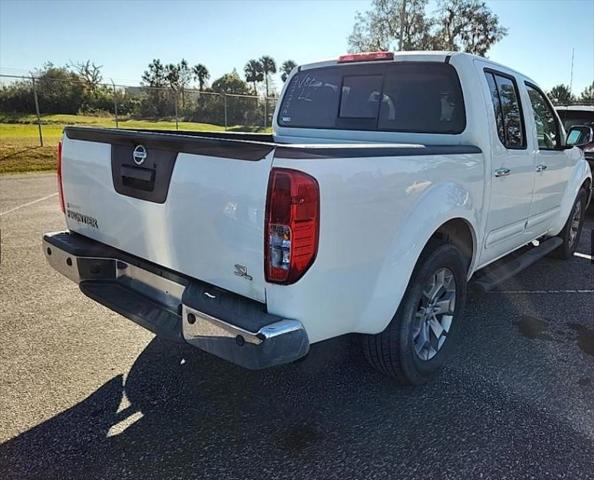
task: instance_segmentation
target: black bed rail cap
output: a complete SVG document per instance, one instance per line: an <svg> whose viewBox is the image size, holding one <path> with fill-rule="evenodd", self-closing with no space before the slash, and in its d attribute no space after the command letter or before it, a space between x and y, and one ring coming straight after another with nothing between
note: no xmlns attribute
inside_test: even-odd
<svg viewBox="0 0 594 480"><path fill-rule="evenodd" d="M128 145L128 146L141 144L149 148L156 148L176 151L180 153L186 153L242 160L258 161L264 158L274 149L275 145L271 142L264 142L253 140L248 140L242 135L242 139L231 139L227 133L223 138L216 138L217 132L183 132L173 131L169 133L144 130L102 128L69 126L64 128L64 134L70 139L111 144Z"/></svg>

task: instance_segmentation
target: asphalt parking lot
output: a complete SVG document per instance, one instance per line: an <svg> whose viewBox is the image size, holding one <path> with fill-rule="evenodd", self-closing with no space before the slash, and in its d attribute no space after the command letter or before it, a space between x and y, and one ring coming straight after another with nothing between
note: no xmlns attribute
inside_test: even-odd
<svg viewBox="0 0 594 480"><path fill-rule="evenodd" d="M315 345L307 359L295 364L258 372L244 370L189 347L170 344L84 297L76 286L49 268L41 252L40 239L43 232L65 228L55 194L54 175L0 176L1 265L0 270L0 477L6 479L53 478L199 478L227 479L264 478L362 479L383 478L568 478L594 478L594 267L590 259L594 218L591 208L576 257L567 262L546 258L491 293L469 295L463 339L448 367L431 385L409 388L395 386L367 366L355 337L345 337Z"/></svg>

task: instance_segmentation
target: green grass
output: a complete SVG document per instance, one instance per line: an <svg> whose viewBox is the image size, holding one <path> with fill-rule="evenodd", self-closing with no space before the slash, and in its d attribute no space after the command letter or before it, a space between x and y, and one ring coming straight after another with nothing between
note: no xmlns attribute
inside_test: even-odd
<svg viewBox="0 0 594 480"><path fill-rule="evenodd" d="M29 172L53 170L56 168L56 145L46 146L30 146L4 145L4 139L3 137L0 146L0 174Z"/></svg>
<svg viewBox="0 0 594 480"><path fill-rule="evenodd" d="M55 154L57 144L62 134L63 128L68 125L78 125L116 128L116 124L113 118L83 115L67 115L61 114L45 115L41 117L44 146L40 146L37 120L34 115L23 115L19 116L0 114L0 174L5 173L51 170L55 169ZM119 121L119 128L176 130L175 121L165 120L143 120L127 119ZM191 122L179 122L179 129L193 131L225 131L224 127L210 124ZM228 128L229 131L263 131L263 129L238 126Z"/></svg>

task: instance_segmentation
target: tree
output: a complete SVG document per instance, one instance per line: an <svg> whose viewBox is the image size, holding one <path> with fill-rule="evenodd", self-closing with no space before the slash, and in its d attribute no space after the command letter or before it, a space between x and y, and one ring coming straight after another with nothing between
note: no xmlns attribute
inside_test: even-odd
<svg viewBox="0 0 594 480"><path fill-rule="evenodd" d="M146 86L157 88L161 88L165 87L167 82L165 74L165 68L159 59L154 59L148 66L148 70L145 70L141 78L142 78L141 83Z"/></svg>
<svg viewBox="0 0 594 480"><path fill-rule="evenodd" d="M285 82L293 69L298 65L292 60L288 60L282 63L281 70L282 74L281 77L282 81Z"/></svg>
<svg viewBox="0 0 594 480"><path fill-rule="evenodd" d="M28 112L35 111L34 92L33 87L36 87L38 100L41 113L63 113L72 114L114 111L114 91L111 86L101 85L100 67L89 61L74 64L70 62L67 66L61 67L48 63L33 71L31 80L15 82L0 88L0 112ZM132 104L127 97L125 98L127 108Z"/></svg>
<svg viewBox="0 0 594 480"><path fill-rule="evenodd" d="M179 64L168 64L165 68L166 70L165 77L170 87L176 95L181 93L182 103L183 107L185 104L185 90L190 84L192 77L192 72L186 60L182 59Z"/></svg>
<svg viewBox="0 0 594 480"><path fill-rule="evenodd" d="M148 69L143 72L141 84L147 88L147 100L144 104L143 115L161 116L165 114L167 109L166 100L166 93L165 89L168 83L166 68L159 59L155 59L148 65Z"/></svg>
<svg viewBox="0 0 594 480"><path fill-rule="evenodd" d="M431 34L432 20L426 15L425 11L428 0L373 0L371 10L362 13L357 11L353 31L348 38L350 52L400 50L420 50L433 48L434 39Z"/></svg>
<svg viewBox="0 0 594 480"><path fill-rule="evenodd" d="M195 80L198 81L199 87L199 91L202 92L206 84L206 81L210 78L210 74L206 67L202 64L197 64L192 68L192 72Z"/></svg>
<svg viewBox="0 0 594 480"><path fill-rule="evenodd" d="M491 46L505 36L508 31L500 25L498 17L480 0L439 0L438 16L432 17L426 13L428 0L373 0L372 9L364 13L358 12L356 16L353 31L348 38L350 51L355 52L381 50L444 50L463 51L484 56Z"/></svg>
<svg viewBox="0 0 594 480"><path fill-rule="evenodd" d="M113 110L114 92L112 88L101 84L103 78L101 72L102 66L97 65L89 60L82 62L69 62L68 67L72 73L76 75L84 90L84 98L80 110L86 113L109 111Z"/></svg>
<svg viewBox="0 0 594 480"><path fill-rule="evenodd" d="M48 62L42 68L35 71L36 83L38 94L40 111L50 113L63 113L76 114L81 110L85 97L85 89L83 84L77 74L71 71L66 67L58 67Z"/></svg>
<svg viewBox="0 0 594 480"><path fill-rule="evenodd" d="M183 97L184 92L189 86L191 82L193 77L193 73L191 68L186 60L182 58L180 62L177 66L179 78L179 84L181 92Z"/></svg>
<svg viewBox="0 0 594 480"><path fill-rule="evenodd" d="M257 94L257 83L263 81L264 77L263 68L262 64L258 60L252 59L247 62L244 68L244 72L246 79L247 83L252 83L253 87L254 94Z"/></svg>
<svg viewBox="0 0 594 480"><path fill-rule="evenodd" d="M101 66L99 66L89 60L82 62L70 63L69 68L74 71L83 83L88 91L93 92L98 88L102 81Z"/></svg>
<svg viewBox="0 0 594 480"><path fill-rule="evenodd" d="M219 104L220 112L226 111L225 119L228 125L242 125L253 124L258 102L255 102L253 98L242 96L226 98L223 104ZM225 94L234 94L245 95L250 93L250 89L247 83L240 78L237 71L233 69L232 73L228 73L212 82L212 90L218 93Z"/></svg>
<svg viewBox="0 0 594 480"><path fill-rule="evenodd" d="M249 94L249 89L247 85L239 76L236 70L234 68L231 73L224 74L223 76L215 80L212 85L212 90L218 93L237 94Z"/></svg>
<svg viewBox="0 0 594 480"><path fill-rule="evenodd" d="M435 34L439 48L446 50L461 51L484 56L492 45L500 40L507 34L507 30L499 24L499 18L486 5L483 1L473 0L441 0L439 5L438 16L435 20L437 30Z"/></svg>
<svg viewBox="0 0 594 480"><path fill-rule="evenodd" d="M568 86L560 84L553 87L548 94L548 96L555 105L567 105L573 103L575 99Z"/></svg>
<svg viewBox="0 0 594 480"><path fill-rule="evenodd" d="M594 82L591 83L593 84L591 84L584 89L580 96L580 102L582 103L589 104L593 104L594 106Z"/></svg>
<svg viewBox="0 0 594 480"><path fill-rule="evenodd" d="M49 62L31 73L36 89L41 113L59 113L76 114L80 111L84 101L85 91L83 84L75 73L71 71L66 67L58 67ZM19 81L0 87L0 110L4 113L29 113L35 111L33 80Z"/></svg>
<svg viewBox="0 0 594 480"><path fill-rule="evenodd" d="M167 64L165 67L166 71L165 76L169 86L173 91L177 91L179 87L178 88L180 77L179 70L177 65L173 64Z"/></svg>
<svg viewBox="0 0 594 480"><path fill-rule="evenodd" d="M269 75L276 73L277 70L275 61L272 57L264 55L259 59L263 71L266 88L266 99L269 95Z"/></svg>

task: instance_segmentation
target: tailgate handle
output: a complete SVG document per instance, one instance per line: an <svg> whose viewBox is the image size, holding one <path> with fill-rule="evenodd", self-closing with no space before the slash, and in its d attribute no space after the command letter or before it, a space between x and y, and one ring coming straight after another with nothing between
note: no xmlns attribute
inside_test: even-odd
<svg viewBox="0 0 594 480"><path fill-rule="evenodd" d="M142 181L147 182L152 182L154 178L154 170L142 168L126 166L127 165L122 165L120 170L123 178L128 178Z"/></svg>
<svg viewBox="0 0 594 480"><path fill-rule="evenodd" d="M135 189L149 192L153 191L155 183L154 181L155 177L155 170L150 169L121 165L120 171L123 185Z"/></svg>

